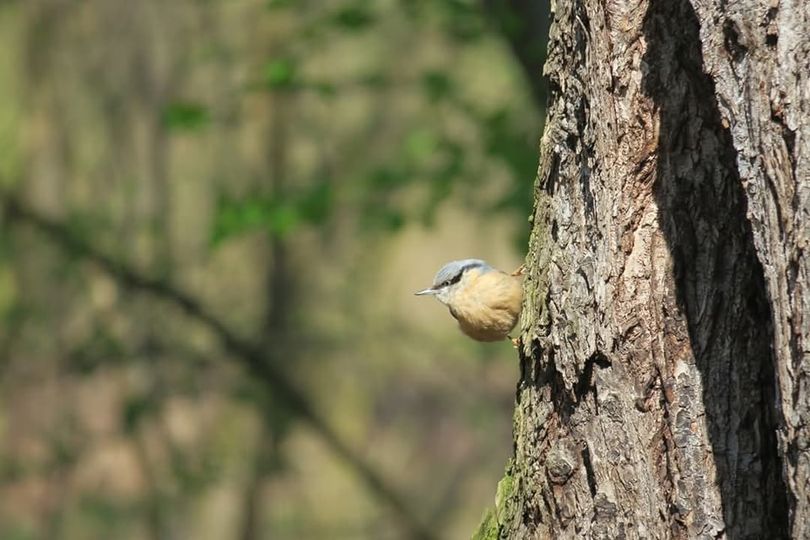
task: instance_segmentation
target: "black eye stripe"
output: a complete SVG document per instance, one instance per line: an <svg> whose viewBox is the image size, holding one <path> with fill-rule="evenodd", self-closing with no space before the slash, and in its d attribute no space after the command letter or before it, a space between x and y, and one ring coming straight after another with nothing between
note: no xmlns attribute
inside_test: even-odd
<svg viewBox="0 0 810 540"><path fill-rule="evenodd" d="M454 284L458 283L464 275L466 271L473 268L477 268L483 266L479 263L475 263L467 265L461 268L458 273L451 278L442 282L439 286L439 288L447 287Z"/></svg>

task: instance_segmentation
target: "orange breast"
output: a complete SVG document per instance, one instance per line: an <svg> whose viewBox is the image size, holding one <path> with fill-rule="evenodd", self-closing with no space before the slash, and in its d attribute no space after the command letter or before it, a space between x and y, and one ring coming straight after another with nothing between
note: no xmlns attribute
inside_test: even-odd
<svg viewBox="0 0 810 540"><path fill-rule="evenodd" d="M461 330L470 337L479 341L496 341L505 339L516 323L520 313L522 302L522 284L519 278L500 272L490 272L488 273L471 275L465 282L463 289L457 294L451 309L452 314L458 321Z"/></svg>

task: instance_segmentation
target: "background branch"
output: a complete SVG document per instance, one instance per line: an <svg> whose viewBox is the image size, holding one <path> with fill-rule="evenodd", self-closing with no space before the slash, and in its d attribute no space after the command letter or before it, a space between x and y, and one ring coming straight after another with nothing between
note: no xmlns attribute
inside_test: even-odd
<svg viewBox="0 0 810 540"><path fill-rule="evenodd" d="M396 514L408 530L412 537L426 540L434 538L433 534L423 526L413 511L396 491L382 477L378 472L356 453L316 410L310 401L274 363L269 361L268 353L259 346L237 335L222 321L208 310L194 297L162 280L143 275L99 250L72 232L67 225L45 217L20 202L17 197L8 193L3 193L0 198L6 224L27 224L39 231L64 250L95 264L122 286L144 292L180 307L186 314L204 325L219 338L224 348L241 362L250 375L257 378L271 390L275 399L286 407L290 413L307 423L335 454L348 463L367 488L386 503Z"/></svg>

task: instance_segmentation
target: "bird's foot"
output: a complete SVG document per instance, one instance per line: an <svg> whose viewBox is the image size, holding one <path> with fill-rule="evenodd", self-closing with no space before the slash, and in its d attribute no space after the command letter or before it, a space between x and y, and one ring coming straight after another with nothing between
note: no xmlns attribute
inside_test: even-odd
<svg viewBox="0 0 810 540"><path fill-rule="evenodd" d="M510 274L513 276L520 276L525 274L526 272L526 265L525 263L520 265L515 271Z"/></svg>
<svg viewBox="0 0 810 540"><path fill-rule="evenodd" d="M513 346L513 348L518 349L519 347L520 342L520 338L512 338L511 336L507 336L507 337L511 342Z"/></svg>

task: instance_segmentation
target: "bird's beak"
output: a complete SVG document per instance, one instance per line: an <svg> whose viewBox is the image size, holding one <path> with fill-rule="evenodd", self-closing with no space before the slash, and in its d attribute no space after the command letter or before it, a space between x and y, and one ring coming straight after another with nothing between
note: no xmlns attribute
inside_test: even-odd
<svg viewBox="0 0 810 540"><path fill-rule="evenodd" d="M425 295L434 295L437 293L437 289L429 288L419 291L414 294L418 296Z"/></svg>

